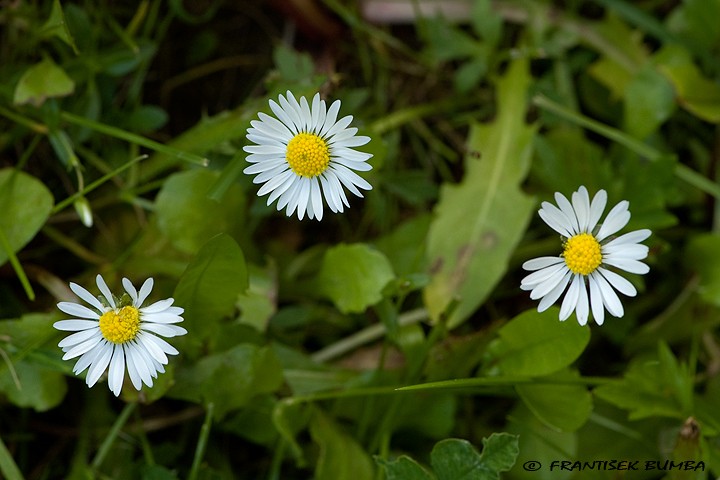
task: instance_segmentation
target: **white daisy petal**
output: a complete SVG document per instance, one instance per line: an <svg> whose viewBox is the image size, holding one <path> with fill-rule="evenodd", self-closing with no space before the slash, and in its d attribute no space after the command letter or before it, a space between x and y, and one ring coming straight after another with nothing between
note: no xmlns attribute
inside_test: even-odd
<svg viewBox="0 0 720 480"><path fill-rule="evenodd" d="M127 370L129 376L133 386L136 390L140 390L142 387L142 380L138 371L136 364L136 358L141 359L134 353L134 346L129 342L126 347L125 357Z"/></svg>
<svg viewBox="0 0 720 480"><path fill-rule="evenodd" d="M614 288L625 295L631 297L635 296L637 293L637 291L633 284L623 277L612 271L602 268L598 268L597 272L603 276L610 284Z"/></svg>
<svg viewBox="0 0 720 480"><path fill-rule="evenodd" d="M569 288L562 303L559 317L561 321L566 320L577 307L578 300L580 293L580 288L585 288L580 285L581 280L579 275L573 275Z"/></svg>
<svg viewBox="0 0 720 480"><path fill-rule="evenodd" d="M541 269L555 264L564 263L564 260L560 257L551 257L547 256L545 257L541 257L524 262L522 266L523 270L533 271Z"/></svg>
<svg viewBox="0 0 720 480"><path fill-rule="evenodd" d="M538 212L543 221L554 230L566 237L570 237L573 235L571 222L562 211L553 205L543 201L541 208Z"/></svg>
<svg viewBox="0 0 720 480"><path fill-rule="evenodd" d="M102 312L105 308L100 301L87 290L76 283L70 282L69 284L70 288L78 297L97 309L98 311Z"/></svg>
<svg viewBox="0 0 720 480"><path fill-rule="evenodd" d="M651 235L651 231L647 229L643 229L630 232L622 235L606 243L604 247L612 247L618 245L635 244L645 240Z"/></svg>
<svg viewBox="0 0 720 480"><path fill-rule="evenodd" d="M561 280L548 294L543 297L538 305L538 312L542 312L546 310L557 301L560 296L566 289L571 278L572 273L568 270Z"/></svg>
<svg viewBox="0 0 720 480"><path fill-rule="evenodd" d="M529 297L534 300L538 299L548 294L561 281L567 272L567 268L560 268L548 267L553 269L551 276L536 285L532 290Z"/></svg>
<svg viewBox="0 0 720 480"><path fill-rule="evenodd" d="M372 154L357 151L352 148L364 145L370 141L369 137L356 135L359 129L350 126L354 116L347 115L337 120L341 104L338 99L328 107L317 93L310 102L304 97L297 98L288 90L285 95L280 95L276 101L270 100L269 105L275 117L260 112L257 120L252 120L247 132L247 139L255 145L244 146L243 150L249 154L246 159L251 165L243 170L245 174L254 176L253 183L262 184L258 191L258 197L268 194L267 205L277 201L277 211L284 209L287 216L291 216L296 213L300 221L306 216L320 220L323 218L323 198L332 212L341 212L349 205L344 189L358 196L363 196L360 190L371 190L372 186L353 171L369 171L373 167L367 163ZM306 158L306 151L298 148L317 148L309 136L317 136L318 153ZM300 134L304 136L298 143L292 143ZM321 150L323 144L327 150Z"/></svg>
<svg viewBox="0 0 720 480"><path fill-rule="evenodd" d="M73 367L73 372L77 375L81 373L97 360L102 353L104 349L100 347L81 355L76 363Z"/></svg>
<svg viewBox="0 0 720 480"><path fill-rule="evenodd" d="M84 306L75 303L67 302L61 302L56 305L61 311L69 315L86 319L97 319L101 318L99 314Z"/></svg>
<svg viewBox="0 0 720 480"><path fill-rule="evenodd" d="M115 302L113 297L107 285L102 276L98 274L96 277L96 283L99 289L103 295L106 299L108 303L113 309L116 308Z"/></svg>
<svg viewBox="0 0 720 480"><path fill-rule="evenodd" d="M596 276L597 275L594 271L588 278L591 310L595 321L598 325L602 325L604 322L604 305L600 288L597 283Z"/></svg>
<svg viewBox="0 0 720 480"><path fill-rule="evenodd" d="M534 272L526 276L521 282L521 287L526 286L536 286L555 276L559 272L565 273L569 269L563 264L556 264ZM539 296L544 296L544 292L543 294Z"/></svg>
<svg viewBox="0 0 720 480"><path fill-rule="evenodd" d="M89 329L77 332L66 337L58 343L59 347L63 348L79 344L84 342L94 337L100 338L102 335L99 329Z"/></svg>
<svg viewBox="0 0 720 480"><path fill-rule="evenodd" d="M109 364L114 350L114 346L108 342L104 342L98 350L97 348L97 356L93 359L86 377L86 384L90 387L95 384L100 377L102 375Z"/></svg>
<svg viewBox="0 0 720 480"><path fill-rule="evenodd" d="M628 208L629 202L621 201L610 210L603 223L599 223L607 203L607 193L603 190L598 191L591 201L587 189L583 185L571 195L571 202L559 192L555 194L556 206L548 202L542 202L539 215L551 228L565 237L562 254L558 257L542 257L525 261L522 266L524 270L532 272L521 280L520 289L530 292L530 299L539 299L538 311L544 311L557 301L565 291L559 315L559 320L566 320L574 311L581 326L587 324L591 313L598 326L604 323L605 310L615 317L623 317L624 308L615 290L629 297L635 296L638 292L630 281L606 267L612 267L632 273L643 274L649 272L649 267L642 261L649 255L649 248L640 242L651 236L651 230L645 229L630 232L613 239L609 238L625 227L631 216Z"/></svg>
<svg viewBox="0 0 720 480"><path fill-rule="evenodd" d="M87 320L74 319L70 320L64 320L58 321L53 324L53 327L59 330L64 331L77 331L97 328L99 324L97 320Z"/></svg>
<svg viewBox="0 0 720 480"><path fill-rule="evenodd" d="M589 311L588 294L582 277L578 277L580 280L580 284L578 300L576 310L576 314L579 324L582 326L586 325L588 320Z"/></svg>
<svg viewBox="0 0 720 480"><path fill-rule="evenodd" d="M572 205L568 199L563 195L558 192L555 195L555 199L558 206L562 212L563 212L570 223L572 233L580 233L580 230L576 213L573 209Z"/></svg>
<svg viewBox="0 0 720 480"><path fill-rule="evenodd" d="M571 198L572 200L572 205L578 219L580 232L587 232L590 219L590 203L588 191L584 186L581 186L578 191L573 193Z"/></svg>
<svg viewBox="0 0 720 480"><path fill-rule="evenodd" d="M169 299L162 300L154 303L146 307L140 308L139 311L143 314L150 314L162 312L166 310L173 304L174 300L173 298L167 298Z"/></svg>
<svg viewBox="0 0 720 480"><path fill-rule="evenodd" d="M621 201L609 212L606 218L596 236L599 242L600 241L617 232L627 224L631 216L628 210L629 202L625 201Z"/></svg>
<svg viewBox="0 0 720 480"><path fill-rule="evenodd" d="M111 307L105 307L86 290L78 285L71 283L71 288L79 297L106 314L102 316L83 306L69 302L60 302L57 308L66 313L80 318L76 318L57 321L53 325L57 330L74 332L60 341L58 345L64 353L62 358L66 360L79 357L73 368L75 375L87 370L86 383L90 388L108 371L108 387L117 396L121 392L126 368L134 389L141 389L143 384L151 386L158 373L166 371L162 365L168 363L167 354L179 354L177 350L168 343L155 336L152 332L168 337L173 337L187 334L187 330L175 324L182 322L184 309L173 305L174 299L170 298L158 301L146 307L140 307L150 294L154 283L152 278L147 279L138 292L128 278L122 278L122 285L132 300L132 305L119 306L115 304L113 295L102 277L98 275L96 279L97 286Z"/></svg>
<svg viewBox="0 0 720 480"><path fill-rule="evenodd" d="M138 305L138 295L137 291L134 286L127 278L123 278L122 280L122 284L126 291L133 301L133 305Z"/></svg>
<svg viewBox="0 0 720 480"><path fill-rule="evenodd" d="M607 191L600 189L595 195L592 200L590 208L590 212L588 222L588 232L592 232L595 228L604 211L606 205L607 199Z"/></svg>
<svg viewBox="0 0 720 480"><path fill-rule="evenodd" d="M621 301L609 283L601 275L595 276L595 278L600 289L603 302L606 308L610 314L620 319L624 314L624 310Z"/></svg>
<svg viewBox="0 0 720 480"><path fill-rule="evenodd" d="M122 388L125 369L125 362L124 347L117 345L115 345L113 353L108 370L108 383L111 390L115 396L119 396Z"/></svg>
<svg viewBox="0 0 720 480"><path fill-rule="evenodd" d="M649 272L649 267L645 264L641 262L636 260L612 257L607 259L602 263L609 265L614 266L622 270L626 271L630 273L641 274L645 274Z"/></svg>

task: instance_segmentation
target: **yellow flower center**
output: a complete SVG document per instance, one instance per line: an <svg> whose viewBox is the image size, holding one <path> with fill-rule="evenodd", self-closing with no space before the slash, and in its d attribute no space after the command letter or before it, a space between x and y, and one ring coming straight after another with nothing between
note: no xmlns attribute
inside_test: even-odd
<svg viewBox="0 0 720 480"><path fill-rule="evenodd" d="M100 331L105 339L115 344L123 344L135 338L140 329L139 310L133 306L126 306L118 310L111 310L105 313L100 317L99 324Z"/></svg>
<svg viewBox="0 0 720 480"><path fill-rule="evenodd" d="M598 268L602 261L601 246L592 234L582 233L569 238L564 246L563 256L568 267L573 273L584 275L588 275Z"/></svg>
<svg viewBox="0 0 720 480"><path fill-rule="evenodd" d="M311 178L318 176L326 170L329 164L330 158L329 149L327 143L317 135L309 133L299 133L293 137L287 145L286 156L287 161L294 173L300 176Z"/></svg>

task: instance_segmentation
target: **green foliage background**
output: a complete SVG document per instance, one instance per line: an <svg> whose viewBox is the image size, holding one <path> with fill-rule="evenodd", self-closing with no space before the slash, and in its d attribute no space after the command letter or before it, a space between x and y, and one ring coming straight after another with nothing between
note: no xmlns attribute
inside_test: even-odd
<svg viewBox="0 0 720 480"><path fill-rule="evenodd" d="M9 479L430 479L494 479L649 478L698 479L720 476L720 186L717 181L720 142L720 0L445 1L445 14L413 17L428 2L394 0L411 14L403 20L368 17L382 1L248 2L159 0L132 2L50 0L0 3L0 476ZM259 111L269 112L267 100L287 91L342 100L341 113L373 140L363 150L374 154L366 178L374 188L343 214L329 214L320 222L289 218L256 196L257 187L244 174L246 130ZM607 190L611 203L629 199L632 218L627 229L651 228L648 276L628 276L641 293L624 301L626 316L586 327L559 321L557 307L541 313L519 286L525 259L560 253L560 240L535 214L540 202L582 186ZM57 301L73 300L69 280L91 288L99 272L116 292L123 276L138 284L152 275L156 285L152 300L171 297L185 309L187 336L172 339L179 351L153 388L135 392L128 384L117 400L102 381L90 390L60 357ZM702 470L552 471L552 460L609 460L702 462ZM532 460L543 465L536 472L524 468Z"/></svg>

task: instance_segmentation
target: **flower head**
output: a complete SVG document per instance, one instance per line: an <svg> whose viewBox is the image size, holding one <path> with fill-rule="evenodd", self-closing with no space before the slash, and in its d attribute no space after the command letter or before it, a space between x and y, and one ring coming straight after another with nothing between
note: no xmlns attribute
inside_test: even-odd
<svg viewBox="0 0 720 480"><path fill-rule="evenodd" d="M346 116L337 121L341 101L337 99L328 109L318 93L314 95L311 106L304 96L298 101L289 90L285 96L279 95L278 102L269 100L270 107L277 119L262 112L258 114L260 120L253 120L247 134L247 139L256 144L243 147L248 154L247 160L251 165L244 169L244 173L254 175L253 183L262 184L257 196L269 195L267 205L278 199L277 209L286 208L286 215L291 216L296 210L300 220L307 213L308 217L321 220L323 215L323 195L331 212L341 212L349 205L343 187L359 197L363 196L359 189L370 190L372 186L353 171L367 171L372 168L367 162L373 155L357 151L352 148L364 145L371 140L366 136L356 136L358 128L348 127L354 117Z"/></svg>
<svg viewBox="0 0 720 480"><path fill-rule="evenodd" d="M538 311L542 312L554 304L570 284L561 306L560 320L566 320L574 310L580 325L586 325L590 310L598 326L603 324L605 309L615 317L622 317L624 313L623 306L615 290L627 296L636 296L636 288L627 280L610 269L614 268L637 274L646 274L650 268L640 261L648 256L648 247L639 243L650 236L651 231L647 229L638 230L614 237L628 222L631 216L628 210L629 201L622 201L612 208L602 224L598 224L607 203L607 193L603 190L598 191L591 202L586 188L582 185L578 191L573 193L570 201L560 193L555 194L556 206L547 202L542 203L539 215L548 225L564 237L563 252L559 257L540 257L523 263L523 269L534 272L522 279L521 288L530 291L531 299L540 299Z"/></svg>
<svg viewBox="0 0 720 480"><path fill-rule="evenodd" d="M187 334L187 330L175 324L183 321L183 308L172 306L174 300L170 298L142 307L153 287L153 278L147 279L138 292L128 279L123 278L122 283L127 293L119 299L113 296L101 275L96 275L97 286L104 298L93 296L89 291L77 284L70 282L70 290L96 310L74 302L60 302L57 306L63 312L76 318L55 322L53 326L59 330L76 332L62 339L58 345L65 353L63 360L80 357L73 368L74 373L78 374L89 368L86 378L87 386L92 387L104 372L109 368L108 381L111 390L117 397L121 391L126 368L134 388L140 391L143 382L151 388L158 372L164 373L164 365L168 363L168 355L179 354L177 350L158 336L171 337Z"/></svg>

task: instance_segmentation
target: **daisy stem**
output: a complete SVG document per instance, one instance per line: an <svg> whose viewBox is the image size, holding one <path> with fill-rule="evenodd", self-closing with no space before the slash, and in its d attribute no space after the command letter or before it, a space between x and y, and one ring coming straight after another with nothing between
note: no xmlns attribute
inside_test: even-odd
<svg viewBox="0 0 720 480"><path fill-rule="evenodd" d="M622 145L639 155L652 161L656 161L670 155L657 150L617 129L613 128L582 115L554 102L543 95L538 95L533 98L533 104L555 114L580 126L588 129ZM704 192L720 200L720 185L715 184L714 182L683 164L677 163L674 172L677 177Z"/></svg>
<svg viewBox="0 0 720 480"><path fill-rule="evenodd" d="M115 421L107 435L103 441L91 464L91 468L95 470L99 469L117 437L130 416L137 405L137 403L133 402L125 405L122 411Z"/></svg>
<svg viewBox="0 0 720 480"><path fill-rule="evenodd" d="M211 427L214 410L214 402L207 403L205 420L201 428L190 472L188 476L188 480L196 480L202 460L204 456Z"/></svg>

